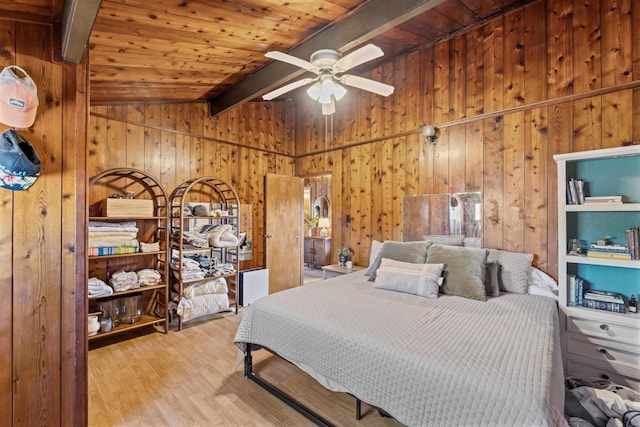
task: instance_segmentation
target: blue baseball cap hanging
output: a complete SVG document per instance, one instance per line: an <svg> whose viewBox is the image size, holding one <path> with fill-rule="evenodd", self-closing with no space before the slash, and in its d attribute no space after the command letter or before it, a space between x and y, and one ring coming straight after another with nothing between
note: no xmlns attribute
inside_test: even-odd
<svg viewBox="0 0 640 427"><path fill-rule="evenodd" d="M34 148L28 140L16 130L12 129L6 129L0 136L0 187L11 190L26 190L33 184L40 174L41 166L40 158Z"/></svg>

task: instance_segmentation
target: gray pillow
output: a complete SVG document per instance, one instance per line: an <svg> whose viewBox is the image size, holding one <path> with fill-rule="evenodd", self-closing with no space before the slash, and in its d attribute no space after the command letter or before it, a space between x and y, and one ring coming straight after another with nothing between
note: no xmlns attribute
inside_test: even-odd
<svg viewBox="0 0 640 427"><path fill-rule="evenodd" d="M382 246L374 263L370 265L366 275L370 276L369 281L374 281L376 277L376 272L379 267L382 258L386 258L399 261L414 263L425 263L428 248L431 243L424 241L409 242L391 241L385 241Z"/></svg>
<svg viewBox="0 0 640 427"><path fill-rule="evenodd" d="M485 290L486 296L491 297L496 297L500 295L499 276L501 272L501 267L499 263L495 262L486 262L485 285Z"/></svg>
<svg viewBox="0 0 640 427"><path fill-rule="evenodd" d="M481 301L486 301L486 293L484 283L485 279L487 256L487 250L483 249L472 248L435 244L428 247L427 263L432 264L442 263L445 265L443 270L444 282L440 289L442 293L460 296Z"/></svg>
<svg viewBox="0 0 640 427"><path fill-rule="evenodd" d="M488 249L489 252L487 261L491 262L495 261L501 265L500 282L501 290L508 292L524 294L528 292L528 278L533 258L533 254L519 253L512 252L495 249Z"/></svg>
<svg viewBox="0 0 640 427"><path fill-rule="evenodd" d="M441 272L442 274L443 264L410 263L392 260L383 258L377 271L377 276L373 287L394 291L412 294L429 298L434 299L438 297L439 286L442 281Z"/></svg>

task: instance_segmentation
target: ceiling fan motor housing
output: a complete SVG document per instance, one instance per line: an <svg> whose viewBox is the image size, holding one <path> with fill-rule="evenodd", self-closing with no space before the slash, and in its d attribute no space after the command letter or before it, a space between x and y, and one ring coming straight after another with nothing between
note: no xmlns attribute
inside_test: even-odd
<svg viewBox="0 0 640 427"><path fill-rule="evenodd" d="M310 62L321 70L326 69L331 69L337 60L341 58L341 53L335 50L331 49L323 49L315 51L311 54L310 58Z"/></svg>

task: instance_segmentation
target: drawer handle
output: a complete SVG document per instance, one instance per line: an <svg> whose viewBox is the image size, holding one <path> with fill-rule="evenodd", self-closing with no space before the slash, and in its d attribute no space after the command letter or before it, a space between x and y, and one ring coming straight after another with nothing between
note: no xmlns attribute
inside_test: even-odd
<svg viewBox="0 0 640 427"><path fill-rule="evenodd" d="M600 329L605 330L605 331L609 329L609 326L606 324L601 324L600 327Z"/></svg>

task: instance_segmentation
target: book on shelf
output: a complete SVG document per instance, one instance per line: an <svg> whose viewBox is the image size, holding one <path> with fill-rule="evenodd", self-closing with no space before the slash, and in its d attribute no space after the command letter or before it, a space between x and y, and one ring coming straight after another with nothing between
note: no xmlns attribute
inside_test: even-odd
<svg viewBox="0 0 640 427"><path fill-rule="evenodd" d="M601 310L620 313L625 313L626 309L625 304L616 303L597 300L586 298L583 299L582 306L584 307Z"/></svg>
<svg viewBox="0 0 640 427"><path fill-rule="evenodd" d="M571 306L575 306L577 302L577 296L576 291L577 293L576 284L576 275L572 274L568 274L567 277L568 294L568 298L567 305Z"/></svg>
<svg viewBox="0 0 640 427"><path fill-rule="evenodd" d="M638 226L627 230L626 231L627 243L629 250L631 254L631 259L636 259L634 260L640 259L640 253L639 255L640 245L640 240L639 242L640 234Z"/></svg>
<svg viewBox="0 0 640 427"><path fill-rule="evenodd" d="M584 181L578 179L570 178L567 185L567 203L575 205L580 204L584 204L585 200L584 191Z"/></svg>
<svg viewBox="0 0 640 427"><path fill-rule="evenodd" d="M621 195L614 195L612 196L593 196L585 197L584 199L584 203L586 204L597 203L602 203L621 204L623 203Z"/></svg>
<svg viewBox="0 0 640 427"><path fill-rule="evenodd" d="M594 250L614 252L629 252L629 248L627 245L615 244L610 244L602 245L594 243L590 243L590 250Z"/></svg>
<svg viewBox="0 0 640 427"><path fill-rule="evenodd" d="M567 274L568 297L567 306L579 306L583 304L583 297L586 287L583 279L578 276L574 274Z"/></svg>
<svg viewBox="0 0 640 427"><path fill-rule="evenodd" d="M623 253L609 252L605 252L593 250L587 250L587 257L600 258L610 259L631 260L631 255L629 252Z"/></svg>
<svg viewBox="0 0 640 427"><path fill-rule="evenodd" d="M597 300L605 302L611 302L620 304L624 304L624 300L622 296L618 293L602 291L593 290L589 290L584 293L584 298L587 299Z"/></svg>

